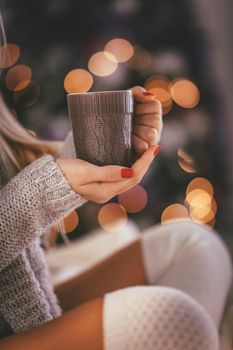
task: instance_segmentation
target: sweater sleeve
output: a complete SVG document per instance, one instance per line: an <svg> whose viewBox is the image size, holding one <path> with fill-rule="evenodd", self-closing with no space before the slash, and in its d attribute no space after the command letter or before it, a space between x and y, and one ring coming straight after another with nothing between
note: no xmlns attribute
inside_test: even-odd
<svg viewBox="0 0 233 350"><path fill-rule="evenodd" d="M59 150L59 156L62 158L66 158L64 157L71 158L77 158L74 143L74 141L72 131L70 131L67 136L63 143L62 144Z"/></svg>
<svg viewBox="0 0 233 350"><path fill-rule="evenodd" d="M4 268L22 252L34 238L40 237L49 226L86 202L80 195L73 191L66 178L52 156L50 155L46 155L36 160L26 167L19 173L6 185L0 191L0 271Z"/></svg>

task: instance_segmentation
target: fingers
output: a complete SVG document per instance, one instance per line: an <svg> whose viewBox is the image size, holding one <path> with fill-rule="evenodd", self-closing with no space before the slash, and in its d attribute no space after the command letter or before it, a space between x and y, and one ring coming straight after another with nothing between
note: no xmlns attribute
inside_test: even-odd
<svg viewBox="0 0 233 350"><path fill-rule="evenodd" d="M134 110L135 115L153 114L159 114L159 117L162 113L162 110L161 103L157 100L155 98L152 100L145 99L145 96L144 98L144 102L146 102L146 104L138 103L135 107L135 112Z"/></svg>
<svg viewBox="0 0 233 350"><path fill-rule="evenodd" d="M159 134L157 129L148 126L140 125L134 125L133 128L133 134L135 135L143 141L149 144L149 146L153 146L157 144L158 144L159 138ZM135 145L134 146L135 148Z"/></svg>
<svg viewBox="0 0 233 350"><path fill-rule="evenodd" d="M140 86L136 86L132 88L131 87L131 92L132 90L134 96L134 100L137 102L146 103L149 101L151 101L155 100L155 99L154 95L150 94L151 95L147 95L147 91L142 87Z"/></svg>
<svg viewBox="0 0 233 350"><path fill-rule="evenodd" d="M148 169L154 158L154 153L159 147L152 147L143 153L143 155L133 164L132 168L134 171L134 176L131 178L124 181L108 182L97 182L88 184L81 186L80 190L80 194L83 195L86 199L94 201L98 203L104 203L106 202L118 194L124 192L139 183L142 179Z"/></svg>
<svg viewBox="0 0 233 350"><path fill-rule="evenodd" d="M137 160L135 162L132 166L133 172L134 170L134 177L139 177L139 178L145 174L150 165L154 159L154 152L158 152L155 154L158 154L159 149L160 151L160 146L155 146L157 147L151 147L143 153L141 157Z"/></svg>
<svg viewBox="0 0 233 350"><path fill-rule="evenodd" d="M162 128L162 120L161 116L160 116L156 114L146 114L144 115L135 115L134 117L133 124L136 125L142 125L152 127L157 129L157 130L161 132Z"/></svg>
<svg viewBox="0 0 233 350"><path fill-rule="evenodd" d="M110 182L122 181L133 176L133 170L130 168L112 165L108 165L106 166L93 166L93 171L94 175L93 177L93 181L98 181L105 182L109 183Z"/></svg>
<svg viewBox="0 0 233 350"><path fill-rule="evenodd" d="M135 151L137 155L141 155L144 151L148 149L148 143L141 138L134 134L132 136L132 142L134 147L134 151Z"/></svg>

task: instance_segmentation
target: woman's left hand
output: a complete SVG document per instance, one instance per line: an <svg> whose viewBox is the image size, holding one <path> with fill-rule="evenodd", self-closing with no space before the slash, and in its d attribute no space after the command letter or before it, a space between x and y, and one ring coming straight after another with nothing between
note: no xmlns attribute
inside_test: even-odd
<svg viewBox="0 0 233 350"><path fill-rule="evenodd" d="M159 143L162 130L162 107L160 101L156 100L153 94L147 92L144 88L139 86L136 86L131 89L133 93L135 104L134 108L133 127L133 134L132 139L133 149L136 155L136 156L140 156L146 149Z"/></svg>

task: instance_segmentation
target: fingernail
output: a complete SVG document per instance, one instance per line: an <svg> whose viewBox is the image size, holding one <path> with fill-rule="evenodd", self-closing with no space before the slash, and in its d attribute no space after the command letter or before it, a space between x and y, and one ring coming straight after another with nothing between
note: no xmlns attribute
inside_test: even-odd
<svg viewBox="0 0 233 350"><path fill-rule="evenodd" d="M121 174L122 178L129 178L133 177L134 174L133 169L129 168L126 168L121 170Z"/></svg>
<svg viewBox="0 0 233 350"><path fill-rule="evenodd" d="M155 156L159 153L161 149L160 145L158 145L155 149L153 155Z"/></svg>
<svg viewBox="0 0 233 350"><path fill-rule="evenodd" d="M146 96L154 96L154 94L149 92L143 92L143 95Z"/></svg>

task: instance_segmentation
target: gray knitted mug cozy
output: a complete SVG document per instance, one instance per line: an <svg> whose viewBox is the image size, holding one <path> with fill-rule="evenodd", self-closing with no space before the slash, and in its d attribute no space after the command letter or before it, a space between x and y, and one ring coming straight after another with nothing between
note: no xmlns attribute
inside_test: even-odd
<svg viewBox="0 0 233 350"><path fill-rule="evenodd" d="M77 157L97 165L112 165L131 166L132 160L132 128L133 102L133 93L129 90L122 90L120 91L111 91L80 93L67 94L68 107L68 111L71 123Z"/></svg>

